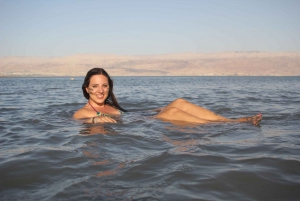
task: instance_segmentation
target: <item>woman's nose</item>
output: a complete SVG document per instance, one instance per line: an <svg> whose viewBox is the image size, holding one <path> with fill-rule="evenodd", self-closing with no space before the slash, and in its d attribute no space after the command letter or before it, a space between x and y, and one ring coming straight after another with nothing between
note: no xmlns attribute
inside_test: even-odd
<svg viewBox="0 0 300 201"><path fill-rule="evenodd" d="M103 93L104 91L103 87L99 87L98 90L100 93Z"/></svg>

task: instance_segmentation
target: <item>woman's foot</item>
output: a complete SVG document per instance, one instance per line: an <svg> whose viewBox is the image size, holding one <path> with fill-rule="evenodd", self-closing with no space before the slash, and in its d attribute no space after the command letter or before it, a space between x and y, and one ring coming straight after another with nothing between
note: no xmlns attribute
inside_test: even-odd
<svg viewBox="0 0 300 201"><path fill-rule="evenodd" d="M254 124L255 125L259 125L259 124L262 119L262 114L258 114L256 115L251 117L247 117L236 119L240 122L250 122Z"/></svg>

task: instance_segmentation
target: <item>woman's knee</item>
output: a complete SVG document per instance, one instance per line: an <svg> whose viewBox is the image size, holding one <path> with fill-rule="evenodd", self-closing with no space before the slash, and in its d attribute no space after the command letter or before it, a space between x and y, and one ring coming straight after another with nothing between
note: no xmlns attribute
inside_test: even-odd
<svg viewBox="0 0 300 201"><path fill-rule="evenodd" d="M177 115L175 114L181 111L177 108L175 107L171 107L167 109L158 114L157 117L165 118L169 118L175 115Z"/></svg>
<svg viewBox="0 0 300 201"><path fill-rule="evenodd" d="M173 105L178 106L179 106L187 102L185 99L181 98L178 98L172 102Z"/></svg>

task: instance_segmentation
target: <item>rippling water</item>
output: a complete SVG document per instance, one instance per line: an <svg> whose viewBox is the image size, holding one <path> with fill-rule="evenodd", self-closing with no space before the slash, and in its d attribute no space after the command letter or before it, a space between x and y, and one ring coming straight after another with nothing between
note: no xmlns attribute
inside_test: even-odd
<svg viewBox="0 0 300 201"><path fill-rule="evenodd" d="M181 200L300 200L300 77L114 77L115 93L122 107L131 111L120 117L117 124L87 125L72 119L73 112L86 103L81 91L82 77L76 77L73 81L68 78L0 78L0 200ZM227 117L240 117L262 113L264 118L259 127L246 123L226 123L202 125L188 124L174 124L153 119L149 110L164 106L178 97L182 97L194 103L205 107Z"/></svg>

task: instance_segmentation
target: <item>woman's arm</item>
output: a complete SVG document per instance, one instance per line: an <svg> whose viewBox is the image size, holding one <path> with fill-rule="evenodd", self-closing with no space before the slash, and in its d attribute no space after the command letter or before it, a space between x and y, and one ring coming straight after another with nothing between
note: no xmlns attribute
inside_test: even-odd
<svg viewBox="0 0 300 201"><path fill-rule="evenodd" d="M96 124L97 123L116 123L118 122L114 119L110 117L106 116L95 116L91 118L88 118L84 123Z"/></svg>
<svg viewBox="0 0 300 201"><path fill-rule="evenodd" d="M91 112L83 108L82 108L80 109L74 113L73 118L75 119L79 119L84 120L84 123L94 124L99 123L116 123L118 122L114 119L108 116L97 116L91 117Z"/></svg>

